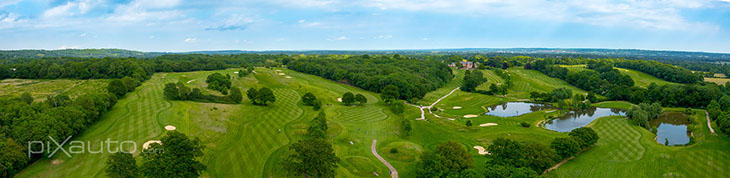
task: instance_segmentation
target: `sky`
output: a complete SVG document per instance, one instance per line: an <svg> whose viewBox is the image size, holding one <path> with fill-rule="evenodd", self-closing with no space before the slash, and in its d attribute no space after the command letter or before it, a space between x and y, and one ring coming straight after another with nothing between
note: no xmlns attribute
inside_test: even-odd
<svg viewBox="0 0 730 178"><path fill-rule="evenodd" d="M208 50L360 50L470 48L599 48L697 51L730 53L730 0L433 0L209 0L205 1L195 0L0 0L0 50L25 49L117 48L151 52L174 52Z"/></svg>

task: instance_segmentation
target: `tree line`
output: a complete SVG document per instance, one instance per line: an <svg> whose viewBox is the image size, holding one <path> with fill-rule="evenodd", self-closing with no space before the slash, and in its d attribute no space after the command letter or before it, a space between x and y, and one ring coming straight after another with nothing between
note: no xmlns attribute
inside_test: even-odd
<svg viewBox="0 0 730 178"><path fill-rule="evenodd" d="M537 177L549 168L553 166L562 160L574 156L582 150L587 149L596 143L600 137L592 128L585 127L572 130L567 137L556 138L548 145L532 142L527 142L523 143L505 138L496 138L487 149L489 154L485 156L488 158L485 168L475 168L473 157L465 148L462 144L456 142L450 141L437 145L434 151L428 150L422 153L419 160L416 164L416 171L417 177Z"/></svg>
<svg viewBox="0 0 730 178"><path fill-rule="evenodd" d="M441 62L406 58L398 55L390 56L383 55L371 56L367 55L357 56L336 56L307 56L299 58L295 58L287 63L287 68L300 72L319 76L339 82L349 84L369 91L380 92L388 85L392 85L398 88L400 94L398 98L408 100L422 98L427 92L435 90L452 79L453 75L451 69L445 64Z"/></svg>

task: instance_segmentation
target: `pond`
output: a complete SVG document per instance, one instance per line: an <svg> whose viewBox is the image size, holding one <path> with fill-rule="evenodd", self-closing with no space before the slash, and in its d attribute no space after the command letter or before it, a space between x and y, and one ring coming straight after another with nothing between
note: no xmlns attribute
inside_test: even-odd
<svg viewBox="0 0 730 178"><path fill-rule="evenodd" d="M547 104L541 104L521 102L508 102L506 103L490 106L487 108L489 112L485 113L485 115L488 115L502 117L510 117L517 116L546 109L548 108L552 108L552 106Z"/></svg>
<svg viewBox="0 0 730 178"><path fill-rule="evenodd" d="M561 117L548 121L544 126L544 128L560 132L569 132L577 128L583 127L587 125L591 122L598 118L608 116L618 116L616 115L625 116L625 111L621 109L601 108L592 107L585 110L573 111Z"/></svg>
<svg viewBox="0 0 730 178"><path fill-rule="evenodd" d="M650 128L656 127L657 131L657 137L656 141L661 144L667 145L683 145L689 143L690 139L690 135L687 131L687 126L690 125L690 122L685 114L677 112L668 112L662 114L656 119L649 121Z"/></svg>

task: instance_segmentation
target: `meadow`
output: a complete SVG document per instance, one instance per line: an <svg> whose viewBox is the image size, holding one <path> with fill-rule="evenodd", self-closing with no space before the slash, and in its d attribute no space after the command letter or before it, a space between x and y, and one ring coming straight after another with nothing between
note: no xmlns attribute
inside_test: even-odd
<svg viewBox="0 0 730 178"><path fill-rule="evenodd" d="M6 79L4 80L0 80L0 97L18 97L24 92L29 92L35 101L44 101L47 97L62 94L68 95L69 97L73 98L87 92L96 91L101 91L106 90L106 86L109 80L103 79L80 80L76 79L59 79L55 80L37 79Z"/></svg>
<svg viewBox="0 0 730 178"><path fill-rule="evenodd" d="M568 135L535 126L547 118L563 115L563 111L545 110L507 118L483 115L465 119L464 115L484 113L485 107L509 101L525 101L532 91L547 92L556 88L566 87L577 93L587 93L559 79L551 78L537 71L518 68L507 69L513 83L507 96L493 96L457 91L435 105L442 110L426 115L426 120L414 120L420 116L419 108L407 105L403 115L392 114L377 94L315 76L280 68L256 68L256 73L240 78L234 72L239 69L175 73L158 73L119 101L110 112L73 140L90 141L94 149L100 147L99 140L130 140L138 143L136 156L143 143L150 140L158 140L166 131L165 126L172 125L179 131L200 139L206 147L204 156L201 161L208 166L202 177L287 177L279 163L289 152L288 145L301 139L310 121L318 112L300 103L300 97L307 92L312 92L323 104L323 110L327 115L329 129L327 135L341 161L336 171L337 177L368 177L388 175L388 169L370 152L370 145L377 138L377 152L397 169L401 177L415 177L416 163L421 152L434 149L435 145L451 140L462 143L474 158L476 167L483 167L487 158L477 153L473 146L488 147L494 139L502 137L520 141L528 141L548 144L554 138ZM562 177L580 176L584 177L633 176L617 173L630 168L629 173L640 176L682 175L687 176L698 175L716 177L724 173L715 170L729 167L727 147L730 143L726 136L710 136L706 127L698 126L698 143L688 147L666 147L653 141L653 134L645 129L630 125L622 117L607 117L595 120L591 125L602 137L596 146L551 172L547 176ZM218 104L167 100L162 97L163 83L181 82L191 87L205 88L205 77L216 72L231 74L233 85L245 91L250 88L270 87L278 99L268 106L254 106L246 99L240 104ZM40 160L20 173L17 177L104 177L105 162L109 154L86 154L67 156L60 154ZM441 88L427 94L418 104L429 105L461 85L464 70L454 70L455 78ZM362 93L369 101L362 105L344 106L336 100L346 92ZM629 108L632 104L624 102L602 102L593 106L617 108ZM402 118L411 120L413 128L409 136L405 136L401 127ZM490 71L484 71L489 82L481 86L505 81ZM520 126L519 122L528 122L532 127L526 128ZM203 89L203 93L216 94L213 90ZM481 127L484 123L494 123L498 125ZM387 152L392 148L398 148L398 153ZM465 126L467 120L474 122L473 126ZM695 117L700 124L704 117ZM696 115L704 114L699 109Z"/></svg>
<svg viewBox="0 0 730 178"><path fill-rule="evenodd" d="M636 87L637 86L645 88L648 87L651 83L655 83L658 85L672 84L676 84L678 83L669 82L655 77L645 73L629 69L620 68L614 67L614 68L618 70L621 74L630 76L634 82ZM585 69L586 65L561 65L561 67L563 67L567 68L572 71L576 71L577 72L585 70L592 70L586 68Z"/></svg>

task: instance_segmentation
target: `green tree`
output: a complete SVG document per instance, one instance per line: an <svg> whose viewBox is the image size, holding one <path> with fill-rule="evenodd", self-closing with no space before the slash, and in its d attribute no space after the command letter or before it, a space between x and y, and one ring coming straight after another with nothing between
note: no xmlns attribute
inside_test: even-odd
<svg viewBox="0 0 730 178"><path fill-rule="evenodd" d="M342 99L342 103L346 106L347 106L351 105L354 101L355 103L355 98L353 94L351 92L347 92L343 95Z"/></svg>
<svg viewBox="0 0 730 178"><path fill-rule="evenodd" d="M569 136L574 137L580 138L583 141L580 146L582 148L587 148L594 144L598 142L599 137L598 135L592 128L588 127L582 127L572 130L569 134Z"/></svg>
<svg viewBox="0 0 730 178"><path fill-rule="evenodd" d="M292 153L288 157L283 160L282 165L284 169L297 176L326 177L335 177L335 170L338 166L340 159L335 154L331 144L327 141L323 139L305 139L291 145L289 149Z"/></svg>
<svg viewBox="0 0 730 178"><path fill-rule="evenodd" d="M260 104L265 105L267 105L267 103L274 103L276 100L276 98L272 90L266 87L262 87L258 92L257 96L260 102Z"/></svg>
<svg viewBox="0 0 730 178"><path fill-rule="evenodd" d="M536 172L542 172L547 169L551 167L560 160L555 150L552 149L545 144L529 142L524 145L524 158L526 166L530 168Z"/></svg>
<svg viewBox="0 0 730 178"><path fill-rule="evenodd" d="M184 134L176 131L171 131L161 138L161 144L152 143L148 149L144 149L141 154L142 162L140 169L145 177L198 177L207 167L197 159L203 156L203 152L204 146L197 137L192 140Z"/></svg>
<svg viewBox="0 0 730 178"><path fill-rule="evenodd" d="M561 138L555 138L552 142L551 141L550 148L554 149L559 156L564 159L573 156L581 150L579 144L574 138L570 137L563 137Z"/></svg>
<svg viewBox="0 0 730 178"><path fill-rule="evenodd" d="M27 166L27 164L30 159L25 151L26 148L18 144L11 138L4 139L0 144L0 177L11 177L20 171Z"/></svg>
<svg viewBox="0 0 730 178"><path fill-rule="evenodd" d="M422 154L421 159L417 164L417 168L416 173L418 177L444 177L450 174L459 174L464 170L474 168L473 157L472 155L468 153L464 146L459 143L451 141L437 145L435 151L427 151Z"/></svg>
<svg viewBox="0 0 730 178"><path fill-rule="evenodd" d="M367 98L363 95L358 93L357 95L356 93L354 100L358 102L361 106L362 105L367 103Z"/></svg>
<svg viewBox="0 0 730 178"><path fill-rule="evenodd" d="M381 94L381 98L385 101L389 103L390 103L390 101L397 99L400 97L400 93L398 87L394 85L387 85L382 89Z"/></svg>
<svg viewBox="0 0 730 178"><path fill-rule="evenodd" d="M316 99L313 101L313 109L316 111L321 109L322 103L320 100Z"/></svg>
<svg viewBox="0 0 730 178"><path fill-rule="evenodd" d="M472 120L467 120L466 122L466 126L469 127L473 125Z"/></svg>
<svg viewBox="0 0 730 178"><path fill-rule="evenodd" d="M121 79L112 79L107 87L107 90L119 98L123 97L127 92L127 88Z"/></svg>
<svg viewBox="0 0 730 178"><path fill-rule="evenodd" d="M241 102L243 97L240 89L236 87L231 87L230 91L231 91L229 96L233 102L234 101L235 103L239 103Z"/></svg>
<svg viewBox="0 0 730 178"><path fill-rule="evenodd" d="M125 86L126 86L127 92L133 91L136 87L140 85L140 82L132 77L127 76L123 78L122 79L122 80Z"/></svg>
<svg viewBox="0 0 730 178"><path fill-rule="evenodd" d="M23 102L28 104L32 104L34 100L30 93L29 92L25 92L21 94L20 99Z"/></svg>
<svg viewBox="0 0 730 178"><path fill-rule="evenodd" d="M259 101L258 102L258 97L259 93L257 89L255 88L249 88L247 92L247 96L251 102L255 105L257 105Z"/></svg>
<svg viewBox="0 0 730 178"><path fill-rule="evenodd" d="M401 102L393 102L395 103L391 103L390 107L389 107L392 112L399 115L403 113L405 109L405 104Z"/></svg>
<svg viewBox="0 0 730 178"><path fill-rule="evenodd" d="M302 101L305 105L312 106L314 105L314 101L317 100L316 95L315 97L312 93L308 92L306 93L302 96Z"/></svg>
<svg viewBox="0 0 730 178"><path fill-rule="evenodd" d="M111 177L120 178L129 178L138 177L138 168L136 164L136 161L131 153L123 152L116 152L118 153L111 154L106 163L107 167L105 170L107 176Z"/></svg>

